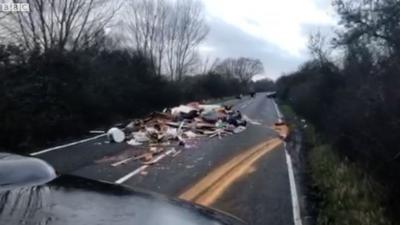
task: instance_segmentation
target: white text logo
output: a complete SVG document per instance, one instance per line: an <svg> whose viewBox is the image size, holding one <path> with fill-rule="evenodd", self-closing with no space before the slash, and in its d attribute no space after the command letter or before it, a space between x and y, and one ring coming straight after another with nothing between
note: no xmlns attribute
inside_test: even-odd
<svg viewBox="0 0 400 225"><path fill-rule="evenodd" d="M27 3L0 3L0 11L7 12L28 12L30 11L29 4Z"/></svg>

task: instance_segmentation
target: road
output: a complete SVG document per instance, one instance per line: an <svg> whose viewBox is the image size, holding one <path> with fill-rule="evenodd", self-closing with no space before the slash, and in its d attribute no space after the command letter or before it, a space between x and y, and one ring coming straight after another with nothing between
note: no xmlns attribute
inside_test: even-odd
<svg viewBox="0 0 400 225"><path fill-rule="evenodd" d="M52 149L34 155L49 162L60 173L71 174L114 183L180 198L225 211L243 219L250 224L277 224L282 225L295 224L296 213L293 193L284 146L275 131L271 128L279 117L273 100L266 98L264 93L258 93L256 97L233 101L235 109L239 110L251 121L244 132L222 138L202 139L194 143L192 148L180 150L161 155L157 163L150 166L142 165L137 160L116 166L110 165L123 159L131 152L133 147L126 144L111 144L106 142L106 138L102 136L74 145Z"/></svg>

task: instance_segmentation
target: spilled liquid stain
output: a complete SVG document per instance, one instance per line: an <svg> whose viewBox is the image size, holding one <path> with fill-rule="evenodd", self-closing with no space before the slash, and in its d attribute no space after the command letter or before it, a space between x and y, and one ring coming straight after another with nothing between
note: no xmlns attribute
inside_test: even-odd
<svg viewBox="0 0 400 225"><path fill-rule="evenodd" d="M199 181L179 195L179 198L184 200L191 201L204 206L211 206L216 201L233 185L236 180L254 170L256 161L260 159L263 155L279 146L283 142L278 138L274 138L264 142L244 151L238 155L235 156L209 173Z"/></svg>

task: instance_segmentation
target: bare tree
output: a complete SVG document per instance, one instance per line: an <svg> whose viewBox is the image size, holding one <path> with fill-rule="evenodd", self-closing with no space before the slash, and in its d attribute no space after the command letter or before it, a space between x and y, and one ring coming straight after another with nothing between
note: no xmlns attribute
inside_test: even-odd
<svg viewBox="0 0 400 225"><path fill-rule="evenodd" d="M378 55L387 55L394 54L398 56L400 55L400 42L399 38L400 32L400 1L396 0L334 0L333 4L340 18L340 22L345 29L341 30L336 40L339 45L345 45L362 41L368 42L370 47L374 47L373 51L380 51Z"/></svg>
<svg viewBox="0 0 400 225"><path fill-rule="evenodd" d="M325 63L329 61L328 59L330 54L331 54L331 50L328 45L327 41L326 36L322 35L320 31L319 31L315 33L314 33L309 36L308 47L309 51L313 58L318 60L321 63Z"/></svg>
<svg viewBox="0 0 400 225"><path fill-rule="evenodd" d="M224 60L216 67L216 71L223 74L228 76L232 76L236 78L241 82L244 84L250 83L249 82L253 76L264 72L264 68L262 63L259 59L255 59L242 57L237 59L232 58L228 58Z"/></svg>
<svg viewBox="0 0 400 225"><path fill-rule="evenodd" d="M49 49L60 49L58 50L70 49L75 50L81 47L90 45L104 30L104 28L111 20L118 8L119 7L105 7L108 1L102 0L26 0L23 1L13 0L14 3L28 3L30 7L30 12L15 12L4 15L4 17L0 22L1 29L7 33L4 36L11 42L23 45L27 49L39 48L45 51Z"/></svg>
<svg viewBox="0 0 400 225"><path fill-rule="evenodd" d="M149 57L152 63L156 68L158 74L162 74L162 65L167 43L166 40L166 30L168 27L169 17L171 13L171 8L170 3L168 3L164 0L131 0L128 4L128 9L125 14L124 19L128 32L128 37L133 43L136 49L137 50Z"/></svg>
<svg viewBox="0 0 400 225"><path fill-rule="evenodd" d="M175 1L155 0L131 0L128 5L128 9L124 18L127 24L130 39L132 40L136 49L148 56L157 69L159 75L163 72L169 73L172 80L174 79L179 80L185 74L190 72L198 61L197 47L208 33L208 27L206 27L203 6L199 0L179 0Z"/></svg>
<svg viewBox="0 0 400 225"><path fill-rule="evenodd" d="M200 61L198 65L197 73L204 74L206 74L210 72L214 72L215 71L217 66L220 62L220 59L218 58L212 58L209 56L207 56L200 60Z"/></svg>
<svg viewBox="0 0 400 225"><path fill-rule="evenodd" d="M209 30L208 26L206 25L204 11L201 1L197 0L177 0L174 4L172 17L170 20L167 36L168 41L167 56L167 62L170 76L174 79L181 80L183 75L190 71L191 67L195 65L197 58L197 48L207 35Z"/></svg>

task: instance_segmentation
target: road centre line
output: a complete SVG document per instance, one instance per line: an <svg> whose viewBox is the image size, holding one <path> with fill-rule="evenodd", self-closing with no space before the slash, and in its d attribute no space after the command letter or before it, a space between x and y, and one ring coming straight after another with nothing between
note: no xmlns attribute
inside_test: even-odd
<svg viewBox="0 0 400 225"><path fill-rule="evenodd" d="M83 143L93 140L98 139L98 138L106 136L108 134L102 134L93 137L81 140L66 144L50 148L49 148L32 153L30 153L30 156L34 156L38 155L52 151L60 149Z"/></svg>
<svg viewBox="0 0 400 225"><path fill-rule="evenodd" d="M235 156L227 162L221 165L209 173L198 182L179 195L179 198L206 206L210 206L238 179L249 171L255 162L268 152L274 149L283 142L278 138L274 138L257 145Z"/></svg>

